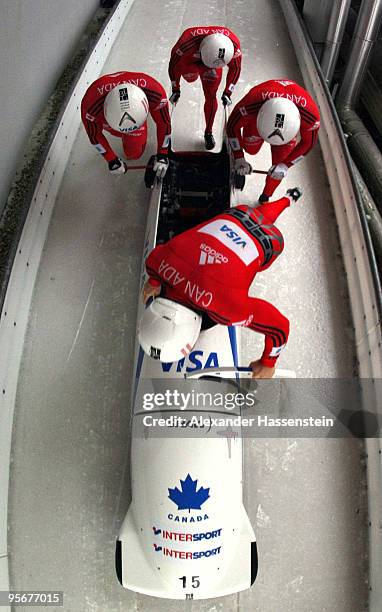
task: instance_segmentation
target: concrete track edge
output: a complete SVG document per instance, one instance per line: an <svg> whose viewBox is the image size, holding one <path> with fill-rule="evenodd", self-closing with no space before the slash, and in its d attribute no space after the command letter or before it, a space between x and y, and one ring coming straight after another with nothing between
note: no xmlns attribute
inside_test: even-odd
<svg viewBox="0 0 382 612"><path fill-rule="evenodd" d="M120 0L98 40L73 90L49 149L33 194L30 208L19 243L16 256L14 260L0 320L0 515L0 590L5 591L9 590L8 546L7 547L9 474L14 411L18 377L34 286L50 220L58 190L64 173L72 146L80 125L80 103L87 86L100 75L107 57L116 39L134 0ZM10 611L10 606L3 609Z"/></svg>
<svg viewBox="0 0 382 612"><path fill-rule="evenodd" d="M295 5L291 0L279 0L285 17L303 76L308 88L312 90L319 104L321 115L320 143L328 176L337 220L342 252L347 276L355 332L358 361L358 376L373 380L382 378L381 291L369 231L351 165L350 157L344 138L341 126L319 65L309 43ZM380 437L366 439L369 528L369 611L374 612L381 610L382 602L382 583L380 579L382 569L382 450ZM365 385L364 394L364 406L374 406L381 427L382 399L372 385Z"/></svg>

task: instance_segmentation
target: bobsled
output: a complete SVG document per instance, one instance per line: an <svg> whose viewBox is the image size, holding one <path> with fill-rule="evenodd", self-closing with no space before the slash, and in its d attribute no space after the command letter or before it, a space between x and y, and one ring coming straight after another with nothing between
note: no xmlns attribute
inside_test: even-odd
<svg viewBox="0 0 382 612"><path fill-rule="evenodd" d="M162 363L145 355L137 342L133 391L131 465L132 500L116 541L116 572L122 586L133 591L157 597L175 599L197 599L214 598L235 593L249 588L256 579L258 563L255 535L243 503L243 484L242 441L239 428L215 431L213 427L187 432L188 416L223 417L240 415L240 409L234 406L228 414L225 407L217 407L209 403L191 407L187 405L175 406L167 401L170 392L174 396L184 390L185 396L195 394L195 385L203 384L203 390L218 391L223 395L232 391L237 379L225 379L224 370L238 368L238 338L235 327L216 325L203 329L195 346L187 357L175 363ZM146 280L145 259L154 246L195 225L229 208L233 183L230 158L225 142L220 152L170 152L169 168L162 183L153 186L148 214L141 275L141 289ZM203 370L206 375L211 368L218 378L191 376ZM150 186L154 179L149 163L145 181ZM165 426L155 428L154 434L152 424L160 418ZM162 399L160 406L146 401L155 397ZM138 322L145 307L140 298ZM181 426L175 423L180 414L183 420Z"/></svg>

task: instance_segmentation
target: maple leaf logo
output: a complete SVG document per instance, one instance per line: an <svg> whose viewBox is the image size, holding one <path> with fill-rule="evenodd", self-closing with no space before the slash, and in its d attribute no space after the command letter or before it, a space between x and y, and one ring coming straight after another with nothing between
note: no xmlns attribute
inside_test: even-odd
<svg viewBox="0 0 382 612"><path fill-rule="evenodd" d="M177 487L168 489L169 493L169 499L178 505L178 510L188 509L190 513L190 509L201 509L202 504L210 497L209 492L210 489L201 487L197 490L197 478L194 482L189 473L185 480L180 480L181 486L181 492Z"/></svg>

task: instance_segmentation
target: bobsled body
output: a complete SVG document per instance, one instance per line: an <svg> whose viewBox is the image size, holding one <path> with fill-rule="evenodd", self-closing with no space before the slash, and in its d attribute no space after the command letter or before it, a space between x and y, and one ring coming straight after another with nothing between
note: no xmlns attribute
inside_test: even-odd
<svg viewBox="0 0 382 612"><path fill-rule="evenodd" d="M240 427L215 427L212 419L236 417L241 413L237 407L216 406L208 398L203 402L191 403L197 392L219 392L222 396L235 390L235 380L201 381L184 381L184 375L205 368L236 366L238 350L235 329L217 325L202 331L196 345L188 357L176 363L165 364L147 357L138 344L135 357L135 381L133 395L133 431L131 456L132 500L118 537L116 552L116 566L118 578L124 587L148 595L176 599L199 599L216 597L233 593L249 588L255 579L257 571L257 557L255 536L242 501L242 444ZM224 146L221 153L175 153L171 155L170 167L162 186L153 189L149 212L142 271L142 286L146 279L144 260L156 243L167 240L173 235L229 207L230 197L230 161ZM164 392L183 394L176 406ZM159 407L154 400L158 394L164 398ZM140 303L138 321L145 307Z"/></svg>

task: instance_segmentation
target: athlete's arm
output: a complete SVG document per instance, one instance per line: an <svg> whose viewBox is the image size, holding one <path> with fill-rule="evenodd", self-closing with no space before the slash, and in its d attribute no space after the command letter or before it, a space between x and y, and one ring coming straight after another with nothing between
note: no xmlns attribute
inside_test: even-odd
<svg viewBox="0 0 382 612"><path fill-rule="evenodd" d="M168 71L172 86L172 90L179 90L180 88L181 68L180 70L181 58L189 45L185 45L190 40L189 30L185 30L181 36L172 49L170 59Z"/></svg>
<svg viewBox="0 0 382 612"><path fill-rule="evenodd" d="M268 379L273 377L275 372L275 366L270 367L264 366L260 360L257 360L250 363L249 366L252 370L252 378L263 379Z"/></svg>
<svg viewBox="0 0 382 612"><path fill-rule="evenodd" d="M166 93L163 87L157 82L152 81L144 90L148 99L150 113L157 127L157 155L162 154L167 155L169 149L171 134L171 124Z"/></svg>
<svg viewBox="0 0 382 612"><path fill-rule="evenodd" d="M181 76L180 63L180 56L175 54L175 55L171 54L168 71L170 80L171 81L172 91L180 91L180 80Z"/></svg>
<svg viewBox="0 0 382 612"><path fill-rule="evenodd" d="M156 298L160 293L161 291L161 286L160 282L155 279L153 279L149 278L145 283L143 288L142 291L142 298L144 303L146 303L150 297Z"/></svg>
<svg viewBox="0 0 382 612"><path fill-rule="evenodd" d="M310 104L308 104L307 108L299 107L301 119L300 136L301 137L300 141L283 162L289 167L293 165L307 154L313 147L317 141L320 124L320 116L318 108L312 100Z"/></svg>
<svg viewBox="0 0 382 612"><path fill-rule="evenodd" d="M228 141L235 159L239 158L244 157L244 153L241 144L241 131L244 122L244 118L242 114L239 109L239 106L241 106L241 100L234 108L232 112L229 117L227 125L227 133Z"/></svg>
<svg viewBox="0 0 382 612"><path fill-rule="evenodd" d="M242 55L239 45L235 50L234 55L228 66L228 71L226 80L226 84L224 92L228 95L231 96L235 86L240 76L241 70Z"/></svg>
<svg viewBox="0 0 382 612"><path fill-rule="evenodd" d="M158 250L162 247L159 245L152 250L146 260L145 267L146 265L146 271L148 275L148 279L146 281L142 290L142 299L145 304L150 297L155 297L160 294L161 288L162 280L159 274L158 269L158 257L157 259Z"/></svg>
<svg viewBox="0 0 382 612"><path fill-rule="evenodd" d="M290 167L303 158L313 147L317 141L318 137L318 127L309 130L301 129L301 140L296 147L283 163Z"/></svg>
<svg viewBox="0 0 382 612"><path fill-rule="evenodd" d="M260 109L264 101L262 96L263 92L262 86L259 85L252 88L236 105L230 115L227 125L227 137L235 160L244 157L244 153L241 144L241 130L249 125L250 128L252 125L256 126L257 116Z"/></svg>
<svg viewBox="0 0 382 612"><path fill-rule="evenodd" d="M285 346L287 342L289 334L289 321L278 309L268 302L257 298L249 298L253 314L253 319L249 326L252 330L265 335L265 344L263 353L260 362L261 365L269 368L274 368L280 354Z"/></svg>
<svg viewBox="0 0 382 612"><path fill-rule="evenodd" d="M81 118L91 144L94 146L98 153L102 155L107 162L111 161L118 157L116 153L113 150L103 133L101 125L94 116L88 113L85 104L82 102L81 109Z"/></svg>
<svg viewBox="0 0 382 612"><path fill-rule="evenodd" d="M149 254L147 258L145 263L146 271L148 275L148 282L153 286L159 286L162 284L162 280L161 276L159 272L160 267L161 255L160 255L163 250L163 245L157 245Z"/></svg>

